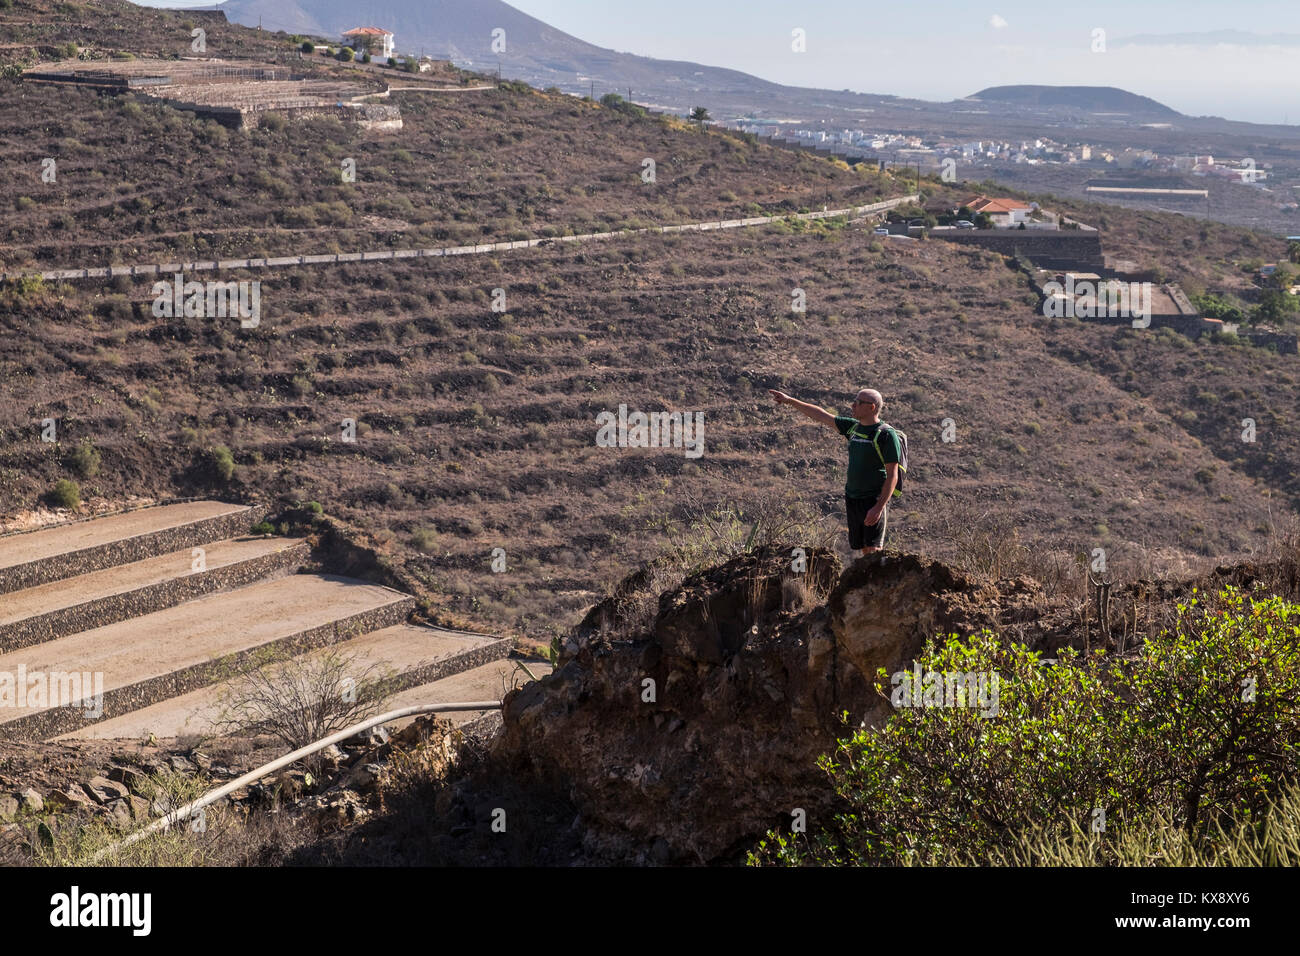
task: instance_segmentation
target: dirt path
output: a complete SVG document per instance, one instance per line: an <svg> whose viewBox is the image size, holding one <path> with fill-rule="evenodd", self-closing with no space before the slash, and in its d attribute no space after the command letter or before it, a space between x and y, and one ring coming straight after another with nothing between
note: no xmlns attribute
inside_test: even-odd
<svg viewBox="0 0 1300 956"><path fill-rule="evenodd" d="M267 269L352 262L496 253L516 249L570 242L582 242L644 234L743 228L774 223L789 219L812 220L845 216L859 216L882 211L920 200L916 194L872 204L808 213L696 222L684 224L619 231L461 246L278 257L190 261L57 270L34 273L2 273L0 279L15 280L33 275L49 281L62 281L84 278L104 278L120 275L149 275L239 269Z"/></svg>

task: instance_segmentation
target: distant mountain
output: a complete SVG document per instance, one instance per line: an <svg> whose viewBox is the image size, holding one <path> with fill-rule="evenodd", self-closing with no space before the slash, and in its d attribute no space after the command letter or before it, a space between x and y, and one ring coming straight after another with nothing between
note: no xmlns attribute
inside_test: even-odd
<svg viewBox="0 0 1300 956"><path fill-rule="evenodd" d="M968 98L981 101L1042 108L1059 107L1098 112L1126 113L1136 115L1176 118L1183 115L1153 99L1111 87L1016 85L992 87L979 91Z"/></svg>
<svg viewBox="0 0 1300 956"><path fill-rule="evenodd" d="M743 72L693 62L658 59L602 48L566 33L499 0L228 0L219 7L232 23L336 39L343 31L360 26L377 26L394 32L398 53L426 54L481 73L496 73L499 63L503 79L519 79L539 88L555 86L568 93L603 95L614 91L654 109L686 114L693 106L706 106L716 121L782 122L794 116L811 126L825 121L835 128L868 123L879 128L916 127L925 118L948 131L962 130L978 139L995 130L1001 136L1038 134L1031 110L1066 109L1094 114L1083 119L1089 127L1124 127L1134 120L1188 119L1150 98L1109 87L998 86L975 93L983 109L970 110L971 99L939 103L879 94L780 85ZM506 48L500 55L492 51L493 30L504 30Z"/></svg>
<svg viewBox="0 0 1300 956"><path fill-rule="evenodd" d="M394 32L398 52L424 53L481 72L495 72L499 61L503 77L523 79L535 85L585 86L594 81L597 95L631 87L638 102L648 94L667 96L703 91L717 92L774 93L786 88L742 72L683 61L663 60L612 51L581 40L497 0L385 0L381 4L354 0L229 0L220 6L232 23L334 38L349 28L374 25ZM491 50L494 29L505 30L506 51L498 54Z"/></svg>
<svg viewBox="0 0 1300 956"><path fill-rule="evenodd" d="M1266 34L1231 29L1221 30L1191 33L1144 34L1118 38L1113 41L1114 46L1141 45L1145 46L1180 45L1213 46L1223 44L1245 46L1300 46L1300 34L1286 34L1282 33Z"/></svg>

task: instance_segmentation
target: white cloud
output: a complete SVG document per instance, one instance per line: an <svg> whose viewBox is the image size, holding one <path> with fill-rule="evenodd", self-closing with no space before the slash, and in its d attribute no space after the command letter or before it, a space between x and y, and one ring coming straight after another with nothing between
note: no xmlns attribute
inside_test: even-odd
<svg viewBox="0 0 1300 956"><path fill-rule="evenodd" d="M993 14L989 21L990 25L996 29L1002 29L1008 26L1008 21L998 14Z"/></svg>

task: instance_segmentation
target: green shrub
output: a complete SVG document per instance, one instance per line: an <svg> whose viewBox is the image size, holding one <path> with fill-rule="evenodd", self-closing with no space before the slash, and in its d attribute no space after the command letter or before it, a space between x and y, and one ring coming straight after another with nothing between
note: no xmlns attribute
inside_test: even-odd
<svg viewBox="0 0 1300 956"><path fill-rule="evenodd" d="M1239 323L1246 321L1248 317L1246 311L1242 308L1213 293L1193 294L1189 297L1194 306L1206 317L1221 319L1228 322Z"/></svg>
<svg viewBox="0 0 1300 956"><path fill-rule="evenodd" d="M308 54L313 54L315 51L315 45L309 41L304 41L300 47L301 52Z"/></svg>
<svg viewBox="0 0 1300 956"><path fill-rule="evenodd" d="M414 549L423 553L429 553L436 549L438 537L436 530L429 528L421 528L412 533L410 540L411 545Z"/></svg>
<svg viewBox="0 0 1300 956"><path fill-rule="evenodd" d="M599 101L602 106L635 118L644 118L649 115L646 109L624 99L616 93L606 93Z"/></svg>
<svg viewBox="0 0 1300 956"><path fill-rule="evenodd" d="M69 457L69 466L83 479L92 478L98 474L101 462L101 455L88 441L73 451Z"/></svg>
<svg viewBox="0 0 1300 956"><path fill-rule="evenodd" d="M1051 666L1016 642L1004 643L986 631L963 642L952 636L941 646L932 641L917 659L924 671L997 674L994 718L970 707L899 707L879 729L859 729L821 762L842 808L830 824L805 837L771 830L750 858L751 864L933 864L959 858L983 862L1021 846L1026 833L1038 840L1064 838L1103 819L1101 856L1114 862L1127 832L1164 823L1182 830L1192 844L1206 849L1239 826L1253 826L1300 769L1300 608L1277 597L1255 597L1229 586L1204 605L1200 596L1178 606L1174 625L1149 640L1137 660L1082 656L1067 648ZM883 695L890 681L876 684Z"/></svg>
<svg viewBox="0 0 1300 956"><path fill-rule="evenodd" d="M344 62L349 62L355 59L355 51L350 47L345 46L340 48L337 55L337 60Z"/></svg>
<svg viewBox="0 0 1300 956"><path fill-rule="evenodd" d="M55 507L70 509L76 509L80 504L81 500L79 486L73 481L66 479L61 479L55 484L48 498Z"/></svg>
<svg viewBox="0 0 1300 956"><path fill-rule="evenodd" d="M250 534L257 535L269 535L275 533L274 525L267 521L263 520L250 527Z"/></svg>
<svg viewBox="0 0 1300 956"><path fill-rule="evenodd" d="M230 449L223 445L219 445L210 450L210 458L215 472L222 481L229 481L233 476L236 467Z"/></svg>

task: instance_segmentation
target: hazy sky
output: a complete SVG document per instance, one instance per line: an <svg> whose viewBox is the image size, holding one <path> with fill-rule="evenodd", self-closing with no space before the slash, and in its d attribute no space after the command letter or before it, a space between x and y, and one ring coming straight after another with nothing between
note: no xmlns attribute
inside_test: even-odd
<svg viewBox="0 0 1300 956"><path fill-rule="evenodd" d="M1215 0L1000 0L990 3L950 0L894 0L888 3L839 0L516 0L511 5L585 41L621 51L738 69L779 83L947 100L1000 84L1099 85L1119 87L1154 98L1188 115L1219 115L1241 120L1300 123L1300 1L1256 0L1244 4ZM791 51L791 30L805 30L807 52ZM1104 52L1093 52L1096 29L1104 30ZM180 6L196 4L150 0L149 5ZM384 0L366 0L378 14Z"/></svg>

